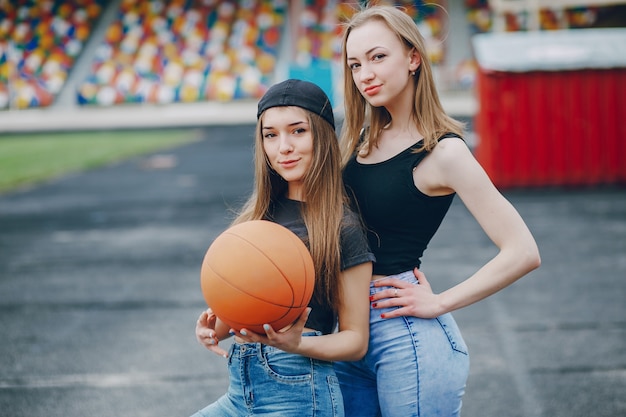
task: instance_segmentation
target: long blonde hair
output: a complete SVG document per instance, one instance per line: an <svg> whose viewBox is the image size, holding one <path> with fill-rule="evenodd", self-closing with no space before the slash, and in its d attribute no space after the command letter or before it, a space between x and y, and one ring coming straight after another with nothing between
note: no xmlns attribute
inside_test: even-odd
<svg viewBox="0 0 626 417"><path fill-rule="evenodd" d="M308 232L308 246L315 266L316 280L314 295L320 301L329 304L334 311L338 310L340 299L339 276L341 272L340 253L340 233L345 204L347 201L341 176L341 160L337 136L332 125L318 115L308 110L302 109L307 115L313 140L313 161L303 180L303 195L302 216ZM285 195L288 183L271 168L263 147L262 123L264 115L260 115L256 128L254 152L255 180L253 192L234 221L232 225L251 220L266 219L272 202Z"/></svg>
<svg viewBox="0 0 626 417"><path fill-rule="evenodd" d="M423 150L430 151L435 147L439 137L446 133L451 132L462 136L463 124L447 115L442 107L435 84L430 63L427 57L424 40L412 18L400 9L392 6L371 6L358 11L345 23L342 44L342 57L344 73L344 100L345 116L340 139L342 155L342 164L346 164L355 151L359 150L361 155L367 155L371 147L377 145L379 135L384 127L391 121L391 116L384 107L372 107L363 97L354 83L347 59L346 43L351 31L373 20L381 21L399 38L408 51L414 48L421 58L421 63L415 75L416 81L412 83L415 92L412 116L417 127L424 137ZM362 130L366 125L370 125L365 134L361 135ZM365 120L369 114L369 123Z"/></svg>

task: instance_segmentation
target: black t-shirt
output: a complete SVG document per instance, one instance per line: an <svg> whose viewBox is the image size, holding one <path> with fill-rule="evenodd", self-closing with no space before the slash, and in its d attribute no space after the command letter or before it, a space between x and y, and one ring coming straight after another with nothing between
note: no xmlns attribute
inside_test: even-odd
<svg viewBox="0 0 626 417"><path fill-rule="evenodd" d="M366 262L372 262L376 259L369 249L367 241L359 219L356 214L346 208L342 225L340 238L341 254L341 271ZM308 232L302 218L301 211L302 202L285 198L280 198L271 205L269 212L268 220L273 221L287 228L297 235L308 246ZM325 334L332 333L338 320L330 305L321 304L313 296L309 305L312 309L305 326L317 330Z"/></svg>
<svg viewBox="0 0 626 417"><path fill-rule="evenodd" d="M451 205L455 194L432 197L422 193L414 184L413 169L429 154L425 151L415 153L415 148L421 146L421 141L388 159L378 163L364 164L357 161L357 154L351 158L344 169L343 179L354 210L360 213L366 228L369 245L376 258L372 273L379 275L392 275L407 271L420 266L420 259ZM446 134L439 139L458 136L451 134Z"/></svg>

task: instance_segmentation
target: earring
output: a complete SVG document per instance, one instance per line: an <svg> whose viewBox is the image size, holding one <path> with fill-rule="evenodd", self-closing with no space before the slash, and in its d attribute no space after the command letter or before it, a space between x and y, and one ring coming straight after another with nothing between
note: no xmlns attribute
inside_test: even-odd
<svg viewBox="0 0 626 417"><path fill-rule="evenodd" d="M413 76L415 76L416 72L414 71L412 71L411 74Z"/></svg>

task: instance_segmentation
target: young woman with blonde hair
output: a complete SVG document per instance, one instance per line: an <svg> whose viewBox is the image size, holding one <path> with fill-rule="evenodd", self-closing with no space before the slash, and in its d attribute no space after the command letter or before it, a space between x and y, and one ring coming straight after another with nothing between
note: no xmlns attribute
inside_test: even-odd
<svg viewBox="0 0 626 417"><path fill-rule="evenodd" d="M376 257L370 288L370 335L368 352L362 360L334 364L342 389L347 416L395 416L458 416L469 371L468 350L451 312L477 302L508 286L540 265L540 258L534 238L516 210L495 187L462 139L463 125L446 114L440 102L421 34L412 19L400 9L389 6L372 6L359 11L346 23L343 41L345 119L341 136L345 184L354 207L362 215L371 249ZM459 279L460 283L436 295L424 275L418 270L424 251L443 220L456 194L500 251L471 276Z"/></svg>

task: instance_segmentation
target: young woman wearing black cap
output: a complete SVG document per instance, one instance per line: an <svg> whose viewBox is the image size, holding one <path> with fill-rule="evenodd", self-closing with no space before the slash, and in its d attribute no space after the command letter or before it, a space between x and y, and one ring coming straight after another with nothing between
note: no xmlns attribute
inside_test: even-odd
<svg viewBox="0 0 626 417"><path fill-rule="evenodd" d="M275 221L296 233L309 247L316 268L316 287L309 308L295 323L286 329L273 329L268 326L264 335L255 334L245 329L235 332L222 323L210 309L200 314L195 332L199 342L215 353L227 357L230 376L228 392L214 403L196 413L193 417L216 416L344 416L343 399L331 361L360 359L367 351L369 302L368 297L373 258L358 217L348 209L341 176L341 162L332 109L326 94L316 84L291 79L272 86L259 102L255 144L255 189L233 224L258 219ZM218 346L218 342L228 337L230 332L235 335L235 340L228 353Z"/></svg>

